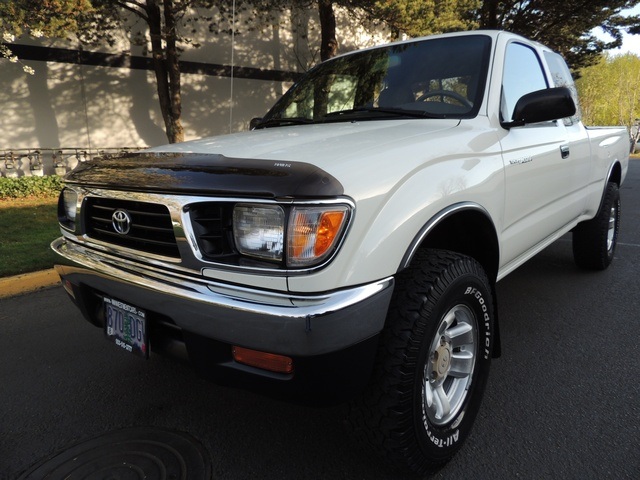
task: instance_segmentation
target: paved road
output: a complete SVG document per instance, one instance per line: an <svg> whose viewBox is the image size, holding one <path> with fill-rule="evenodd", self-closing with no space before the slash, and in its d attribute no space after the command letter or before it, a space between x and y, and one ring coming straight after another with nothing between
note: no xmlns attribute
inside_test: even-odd
<svg viewBox="0 0 640 480"><path fill-rule="evenodd" d="M285 404L248 393L215 386L196 377L186 366L155 356L149 363L127 355L102 339L101 332L84 322L59 287L27 296L0 300L0 479L13 479L37 461L104 432L132 426L156 426L190 433L210 450L215 479L395 479L399 477L365 455L346 433L343 408L315 409ZM632 161L630 176L622 189L623 223L615 263L604 273L587 273L577 270L572 261L570 240L563 238L498 285L504 357L494 362L484 403L471 438L455 459L434 478L516 478L531 479L640 478L640 295L640 161Z"/></svg>

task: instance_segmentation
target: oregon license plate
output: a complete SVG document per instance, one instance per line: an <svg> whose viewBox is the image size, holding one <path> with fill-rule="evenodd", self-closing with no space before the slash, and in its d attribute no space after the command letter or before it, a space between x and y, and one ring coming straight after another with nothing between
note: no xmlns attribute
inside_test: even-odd
<svg viewBox="0 0 640 480"><path fill-rule="evenodd" d="M105 325L105 333L107 337L117 345L128 352L147 358L149 354L148 350L147 328L145 311L138 308L115 299L104 297Z"/></svg>

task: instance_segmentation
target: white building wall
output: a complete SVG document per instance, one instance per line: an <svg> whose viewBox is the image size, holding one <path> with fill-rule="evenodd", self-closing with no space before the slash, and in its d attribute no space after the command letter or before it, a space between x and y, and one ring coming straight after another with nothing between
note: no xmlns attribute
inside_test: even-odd
<svg viewBox="0 0 640 480"><path fill-rule="evenodd" d="M32 67L36 73L32 76L25 74L20 65L0 59L0 103L3 107L0 116L0 172L5 173L3 157L10 150L19 155L33 149L79 149L93 152L103 149L156 146L167 142L157 97L153 70L129 68L130 58L113 56L108 61L118 60L122 66L91 65L86 62L68 63L59 59L51 61L22 60L24 64ZM231 78L221 68L216 72L182 74L182 118L186 140L248 129L250 119L264 114L292 82L277 80L277 72L300 73L313 66L319 59L320 30L316 9L281 13L272 24L260 30L248 30L245 26L234 39L228 34L211 34L202 22L195 40L202 44L201 48L186 47L180 61L227 67L227 73L232 62L235 66L263 69L264 79L234 77L232 98ZM370 34L359 21L354 21L352 11L337 11L338 26L337 34L342 52L386 42L387 34ZM125 52L134 57L144 57L145 47L132 45L123 31L115 48L102 47L90 50L115 55ZM17 40L18 44L70 50L71 57L82 48L78 42L45 39L41 40ZM45 159L45 174L52 170L51 160ZM238 19L237 26L244 26L244 19ZM23 170L27 162L26 158L20 163Z"/></svg>

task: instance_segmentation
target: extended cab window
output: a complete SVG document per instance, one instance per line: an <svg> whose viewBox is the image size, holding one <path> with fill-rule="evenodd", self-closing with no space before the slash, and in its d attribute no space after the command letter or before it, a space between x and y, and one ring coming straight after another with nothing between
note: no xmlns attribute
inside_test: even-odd
<svg viewBox="0 0 640 480"><path fill-rule="evenodd" d="M543 89L548 88L544 73L536 52L531 48L525 45L518 43L510 43L507 48L505 60L502 87L501 112L503 121L511 121L515 105L520 98L526 94Z"/></svg>
<svg viewBox="0 0 640 480"><path fill-rule="evenodd" d="M577 90L569 69L564 60L559 54L549 51L545 51L544 55L551 74L552 81L555 87L566 87L570 89L576 108L576 114L572 117L565 118L564 121L565 125L569 126L580 121L581 116L578 98Z"/></svg>

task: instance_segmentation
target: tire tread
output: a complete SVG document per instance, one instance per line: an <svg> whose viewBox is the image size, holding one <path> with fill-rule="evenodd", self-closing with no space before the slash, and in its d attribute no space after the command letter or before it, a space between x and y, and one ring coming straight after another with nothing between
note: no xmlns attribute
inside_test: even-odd
<svg viewBox="0 0 640 480"><path fill-rule="evenodd" d="M607 237L609 226L609 213L611 208L617 203L618 208L617 213L616 227L618 227L620 218L619 197L619 191L618 186L610 181L607 185L600 208L597 214L593 219L583 222L576 226L573 232L572 246L575 263L581 268L592 270L603 270L607 268L612 261L615 250L615 243L612 252L607 251ZM615 236L617 241L617 230Z"/></svg>
<svg viewBox="0 0 640 480"><path fill-rule="evenodd" d="M436 470L446 463L453 454L438 460L425 461L416 443L412 423L403 413L412 408L412 391L415 380L412 370L416 364L421 345L420 341L431 320L419 313L435 306L435 299L439 298L454 279L465 273L473 273L483 278L485 283L490 284L484 271L475 260L459 254L442 250L419 251L410 267L397 276L393 300L387 317L394 321L388 321L382 334L372 380L365 394L351 405L349 419L353 431L358 439L370 445L378 454L392 464L405 467L409 471L423 474Z"/></svg>

